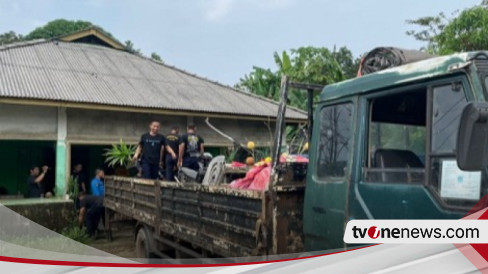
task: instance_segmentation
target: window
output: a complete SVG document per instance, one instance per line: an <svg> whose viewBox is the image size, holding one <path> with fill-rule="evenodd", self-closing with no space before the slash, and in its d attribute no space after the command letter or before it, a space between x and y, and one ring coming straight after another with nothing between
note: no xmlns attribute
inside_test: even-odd
<svg viewBox="0 0 488 274"><path fill-rule="evenodd" d="M457 167L455 150L461 113L467 103L466 97L462 82L456 81L451 83L415 89L371 99L369 103L369 113L367 159L363 168L363 181L368 182L426 184L443 206L451 208L470 208L482 197L488 193L488 178L486 170L479 172L468 172L462 171Z"/></svg>
<svg viewBox="0 0 488 274"><path fill-rule="evenodd" d="M475 204L486 192L486 172L469 172L461 171L457 166L455 153L457 134L461 114L464 107L467 103L464 90L460 84L452 84L435 87L433 90L432 127L432 135L431 139L432 145L430 156L431 180L430 180L432 188L445 203L451 206L456 206L469 207Z"/></svg>
<svg viewBox="0 0 488 274"><path fill-rule="evenodd" d="M364 170L365 176L365 181L370 182L407 183L423 183L425 171L426 131L427 93L426 88L417 90L413 90L377 98L370 101L370 115L368 145L368 161L367 166Z"/></svg>
<svg viewBox="0 0 488 274"><path fill-rule="evenodd" d="M320 135L318 144L317 175L320 179L328 179L339 180L345 177L348 164L349 154L353 132L352 131L352 103L330 106L322 108L320 112L320 116L318 120L320 124Z"/></svg>
<svg viewBox="0 0 488 274"><path fill-rule="evenodd" d="M460 116L463 109L467 102L465 96L462 86L454 84L452 85L448 85L436 87L433 90L433 102L432 125L432 153L454 153L455 149Z"/></svg>

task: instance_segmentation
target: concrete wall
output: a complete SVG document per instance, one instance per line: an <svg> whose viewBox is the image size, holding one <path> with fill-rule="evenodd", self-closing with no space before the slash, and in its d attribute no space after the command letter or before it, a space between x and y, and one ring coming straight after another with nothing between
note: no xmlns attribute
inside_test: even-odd
<svg viewBox="0 0 488 274"><path fill-rule="evenodd" d="M273 141L267 126L263 121L249 120L226 119L220 118L210 118L209 122L219 130L240 142L245 144L249 141L253 141L258 146L269 146ZM210 145L214 143L219 144L229 145L232 143L210 128L205 122L205 118L195 117L194 121L197 126L198 133L204 138L206 144ZM274 133L275 123L271 123L270 126L272 135Z"/></svg>
<svg viewBox="0 0 488 274"><path fill-rule="evenodd" d="M157 120L161 122L162 126L161 132L165 133L172 124L186 125L186 117L182 116L175 116L171 117L165 116L140 113L129 113L109 111L105 111L78 109L67 109L68 120L67 141L81 143L85 141L103 143L114 143L119 142L121 138L126 142L137 142L142 134L148 131L148 126L151 120Z"/></svg>
<svg viewBox="0 0 488 274"><path fill-rule="evenodd" d="M67 139L68 142L77 143L92 142L90 143L108 144L118 142L121 138L126 142L137 142L142 134L148 131L148 125L150 121L155 120L160 121L162 127L161 132L167 134L171 125L175 124L180 126L180 132L184 132L187 124L193 122L197 124L199 134L204 138L206 145L211 146L226 146L231 145L231 142L215 132L207 126L202 117L195 117L143 114L145 113L129 113L109 111L74 109L68 109L67 114L68 118ZM221 118L211 118L210 122L221 131L243 142L250 140L254 141L258 145L266 146L271 141L269 131L263 121L225 119ZM272 123L271 128L274 132L274 123Z"/></svg>
<svg viewBox="0 0 488 274"><path fill-rule="evenodd" d="M56 140L57 136L57 108L53 107L32 106L8 104L0 103L0 139L31 140Z"/></svg>
<svg viewBox="0 0 488 274"><path fill-rule="evenodd" d="M34 222L58 233L71 224L76 218L74 203L72 200L59 200L51 198L52 199L36 199L14 200L11 201L7 200L2 201L3 205Z"/></svg>
<svg viewBox="0 0 488 274"><path fill-rule="evenodd" d="M118 142L121 138L127 142L137 142L141 134L148 131L148 123L153 120L161 121L162 126L161 133L167 133L171 125L176 124L180 126L181 132L185 131L187 124L193 122L197 124L199 134L201 134L208 146L225 146L232 145L229 141L208 127L204 121L206 117L191 117L175 115L171 116L136 113L79 109L67 109L67 132L66 141L73 143L86 143L109 144ZM0 139L9 140L58 140L58 108L52 107L17 105L0 103ZM271 139L268 128L263 121L216 118L211 118L210 122L220 130L242 142L253 141L259 146L268 146ZM274 123L271 123L271 131L274 132Z"/></svg>

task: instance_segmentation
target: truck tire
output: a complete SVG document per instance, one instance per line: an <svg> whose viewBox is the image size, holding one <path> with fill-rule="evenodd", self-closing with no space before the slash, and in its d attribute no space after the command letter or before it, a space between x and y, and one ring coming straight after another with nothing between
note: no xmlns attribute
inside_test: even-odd
<svg viewBox="0 0 488 274"><path fill-rule="evenodd" d="M139 258L150 258L151 256L151 249L149 233L145 227L140 227L142 228L138 229L135 241L135 247L136 257Z"/></svg>

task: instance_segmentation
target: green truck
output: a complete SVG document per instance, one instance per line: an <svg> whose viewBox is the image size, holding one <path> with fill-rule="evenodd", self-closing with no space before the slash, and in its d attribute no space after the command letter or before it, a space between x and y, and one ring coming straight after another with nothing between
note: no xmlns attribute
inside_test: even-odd
<svg viewBox="0 0 488 274"><path fill-rule="evenodd" d="M269 189L265 191L235 190L225 185L207 186L113 177L107 179L105 202L108 226L115 211L136 220L136 247L140 255L158 254L176 256L183 253L195 257L228 257L290 253L345 248L349 248L342 240L347 221L354 219L460 219L487 193L487 175L483 165L488 163L484 151L487 145L477 143L486 131L484 117L488 95L488 52L470 52L429 59L389 69L325 87L315 107L313 129L306 180L294 180L288 168L277 164ZM465 167L471 171L460 170L458 164ZM281 135L279 125L276 136Z"/></svg>

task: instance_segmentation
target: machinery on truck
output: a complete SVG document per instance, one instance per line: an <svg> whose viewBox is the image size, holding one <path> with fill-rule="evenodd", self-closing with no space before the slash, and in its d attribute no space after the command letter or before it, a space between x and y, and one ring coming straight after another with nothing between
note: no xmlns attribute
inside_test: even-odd
<svg viewBox="0 0 488 274"><path fill-rule="evenodd" d="M210 186L112 177L106 178L106 194L104 203L107 210L107 223L110 228L111 215L116 212L137 220L136 235L136 247L140 255L158 254L162 256L183 254L195 257L230 257L266 255L344 248L343 235L347 222L352 219L460 219L488 192L488 178L485 168L488 164L488 105L488 52L469 52L428 59L392 68L328 86L323 89L315 106L308 168L305 181L295 180L288 164L281 164L277 161L284 126L283 117L286 110L286 91L291 84L286 78L282 85L282 101L278 115L273 156L273 169L268 190L262 191L232 189L225 184Z"/></svg>

